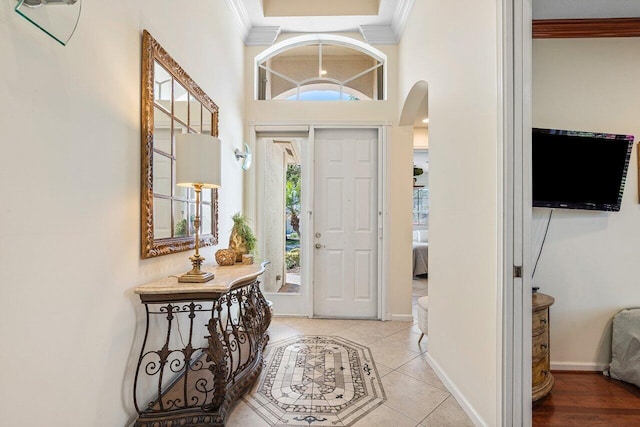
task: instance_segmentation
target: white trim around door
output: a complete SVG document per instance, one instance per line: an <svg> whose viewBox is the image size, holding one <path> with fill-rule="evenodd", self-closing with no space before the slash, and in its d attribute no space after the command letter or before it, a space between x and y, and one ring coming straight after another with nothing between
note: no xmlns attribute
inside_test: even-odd
<svg viewBox="0 0 640 427"><path fill-rule="evenodd" d="M313 158L316 129L378 129L378 209L376 213L378 218L378 273L377 282L378 308L377 318L386 321L388 280L386 276L388 271L389 240L384 233L389 224L388 208L385 204L387 193L388 164L386 159L388 155L388 123L372 123L364 122L342 123L329 122L317 123L292 123L288 122L250 123L250 140L254 152L259 135L283 136L297 134L304 129L308 132L308 138L302 151L303 171L302 189L303 197L301 212L302 227L308 237L315 234L313 227L313 208L314 188L313 182L314 170ZM305 288L301 293L299 306L300 310L280 312L276 309L276 315L313 317L313 295L314 291L313 276L314 262L313 258L314 242L312 238L305 238L302 243L302 281ZM261 218L259 203L261 185L258 173L254 171L247 178L247 188L253 191L245 200L246 212L257 223L258 239L260 239L260 232L265 225L265 219ZM291 298L295 295L290 296L267 293L266 298Z"/></svg>
<svg viewBox="0 0 640 427"><path fill-rule="evenodd" d="M500 106L502 153L502 217L501 284L498 294L501 300L498 330L501 337L499 353L498 367L501 377L498 418L505 427L528 427L532 424L531 393L531 278L530 237L531 213L530 197L531 125L531 1L502 0L500 20L502 35L499 81L502 97Z"/></svg>

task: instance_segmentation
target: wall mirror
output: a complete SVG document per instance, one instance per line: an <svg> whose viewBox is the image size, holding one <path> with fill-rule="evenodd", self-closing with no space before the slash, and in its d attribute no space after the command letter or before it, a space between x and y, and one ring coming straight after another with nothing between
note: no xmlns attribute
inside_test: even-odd
<svg viewBox="0 0 640 427"><path fill-rule="evenodd" d="M145 29L143 34L142 73L141 152L142 156L141 173L141 254L143 259L193 249L195 245L193 220L195 216L195 194L192 188L178 187L175 181L175 135L182 133L199 133L218 136L218 107ZM203 189L202 196L200 242L200 247L218 244L218 198L217 189Z"/></svg>

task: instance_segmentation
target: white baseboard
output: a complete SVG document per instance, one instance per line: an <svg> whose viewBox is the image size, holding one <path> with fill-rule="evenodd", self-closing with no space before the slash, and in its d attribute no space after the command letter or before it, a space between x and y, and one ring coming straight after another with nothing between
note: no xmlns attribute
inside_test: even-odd
<svg viewBox="0 0 640 427"><path fill-rule="evenodd" d="M393 314L389 313L388 315L387 313L387 319L394 321L413 322L414 322L414 319L412 314Z"/></svg>
<svg viewBox="0 0 640 427"><path fill-rule="evenodd" d="M273 317L284 318L309 318L307 315L297 314L276 313L275 313L274 312Z"/></svg>
<svg viewBox="0 0 640 427"><path fill-rule="evenodd" d="M552 371L589 371L602 372L608 368L608 364L606 363L578 362L555 362L551 361L550 366Z"/></svg>
<svg viewBox="0 0 640 427"><path fill-rule="evenodd" d="M471 420L475 426L487 427L486 423L475 410L460 391L445 373L440 366L431 356L427 351L426 358L428 363L440 379L447 389L454 397Z"/></svg>

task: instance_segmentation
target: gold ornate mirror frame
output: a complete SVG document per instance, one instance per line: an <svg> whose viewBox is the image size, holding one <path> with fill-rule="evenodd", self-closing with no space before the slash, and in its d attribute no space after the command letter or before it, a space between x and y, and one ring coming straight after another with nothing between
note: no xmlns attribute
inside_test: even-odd
<svg viewBox="0 0 640 427"><path fill-rule="evenodd" d="M200 133L218 136L218 107L148 32L144 29L143 34L141 101L141 257L148 258L194 249L195 245L193 225L190 220L195 203L192 199L193 194L174 186L175 174L175 133ZM200 238L200 247L215 245L218 241L218 197L217 189L204 196L207 215L211 217L202 219L207 228L203 228ZM164 137L161 142L154 131L159 120L165 120L169 124L163 127ZM159 162L156 172L163 170L162 182L154 182L154 159ZM168 100L164 100L162 93L162 83L170 82ZM164 225L161 232L157 230L159 226L154 221L154 212L162 218ZM155 75L157 69L168 79L164 82L158 81ZM181 105L177 105L176 95L180 91ZM184 219L176 217L178 211ZM159 94L154 94L157 86ZM157 205L154 211L154 201ZM154 189L154 183L158 188Z"/></svg>

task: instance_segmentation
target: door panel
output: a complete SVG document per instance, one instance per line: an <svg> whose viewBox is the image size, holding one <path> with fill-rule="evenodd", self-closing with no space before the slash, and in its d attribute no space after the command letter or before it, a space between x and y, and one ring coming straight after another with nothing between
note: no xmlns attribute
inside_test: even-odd
<svg viewBox="0 0 640 427"><path fill-rule="evenodd" d="M325 256L328 264L333 266L334 268L324 270L320 276L326 284L326 288L324 294L326 299L333 300L342 300L344 297L343 291L344 287L344 277L342 273L344 266L344 250L327 250Z"/></svg>
<svg viewBox="0 0 640 427"><path fill-rule="evenodd" d="M371 178L356 178L355 183L355 200L356 198L355 207L355 231L358 232L366 232L364 233L372 232L371 220L372 192L373 187Z"/></svg>
<svg viewBox="0 0 640 427"><path fill-rule="evenodd" d="M355 277L355 292L354 299L362 301L367 301L373 299L373 295L371 293L371 281L372 283L371 271L374 266L372 264L372 252L369 250L359 250L355 252L355 263L354 267Z"/></svg>
<svg viewBox="0 0 640 427"><path fill-rule="evenodd" d="M317 129L315 133L314 152L314 244L314 315L331 317L378 318L377 238L377 207L378 131L374 129Z"/></svg>

